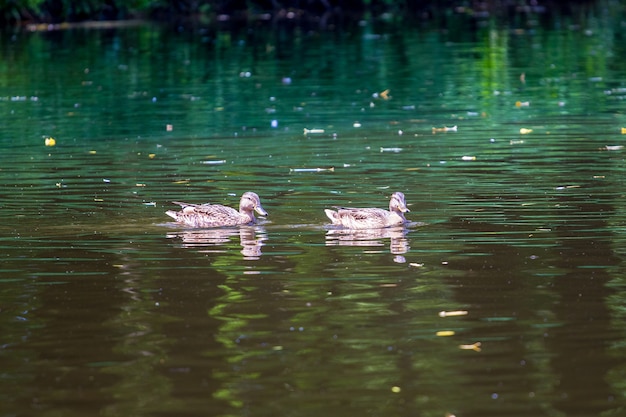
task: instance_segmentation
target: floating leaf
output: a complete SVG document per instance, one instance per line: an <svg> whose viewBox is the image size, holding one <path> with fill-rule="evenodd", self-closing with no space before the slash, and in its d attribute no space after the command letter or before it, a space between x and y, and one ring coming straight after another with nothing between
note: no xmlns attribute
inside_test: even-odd
<svg viewBox="0 0 626 417"><path fill-rule="evenodd" d="M481 350L481 342L476 342L472 344L465 344L459 345L459 348L463 350L473 350L477 352L480 352Z"/></svg>
<svg viewBox="0 0 626 417"><path fill-rule="evenodd" d="M334 167L329 167L331 168L290 168L290 172L318 172L329 171L333 172L334 171Z"/></svg>
<svg viewBox="0 0 626 417"><path fill-rule="evenodd" d="M468 314L468 311L464 310L456 310L454 311L442 311L437 314L441 317L463 316Z"/></svg>
<svg viewBox="0 0 626 417"><path fill-rule="evenodd" d="M458 128L457 126L449 127L444 127L446 126L439 128L433 127L432 130L433 133L442 132L455 132L459 129Z"/></svg>

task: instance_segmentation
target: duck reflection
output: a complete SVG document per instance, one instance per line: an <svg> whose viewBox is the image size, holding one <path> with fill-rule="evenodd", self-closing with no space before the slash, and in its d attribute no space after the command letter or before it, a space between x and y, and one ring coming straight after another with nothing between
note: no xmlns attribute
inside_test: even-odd
<svg viewBox="0 0 626 417"><path fill-rule="evenodd" d="M326 246L332 246L336 245L343 246L361 246L365 247L380 246L385 246L383 240L389 238L391 243L389 245L391 254L398 255L393 259L397 262L405 262L404 257L399 255L407 253L410 248L408 241L406 237L407 231L406 227L394 227L392 228L362 230L340 229L329 229L326 235Z"/></svg>
<svg viewBox="0 0 626 417"><path fill-rule="evenodd" d="M194 229L167 233L167 238L171 238L182 239L182 248L201 248L205 249L224 246L231 242L233 236L239 236L240 244L242 248L241 252L245 259L255 260L260 258L262 254L261 248L267 239L267 235L265 229L259 226L241 226L237 228Z"/></svg>

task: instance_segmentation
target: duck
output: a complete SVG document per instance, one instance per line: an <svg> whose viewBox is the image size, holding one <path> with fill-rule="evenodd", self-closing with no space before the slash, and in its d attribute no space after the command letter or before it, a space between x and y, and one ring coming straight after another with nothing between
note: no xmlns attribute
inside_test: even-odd
<svg viewBox="0 0 626 417"><path fill-rule="evenodd" d="M190 227L199 228L222 227L234 226L252 224L256 223L256 219L254 215L254 211L263 216L269 215L262 206L258 195L253 192L245 192L240 198L239 212L233 208L217 204L193 204L181 202L171 202L182 207L180 211L169 210L164 213L178 222Z"/></svg>
<svg viewBox="0 0 626 417"><path fill-rule="evenodd" d="M389 204L389 211L378 208L353 208L335 207L336 210L325 209L325 213L331 221L333 225L342 226L349 229L377 229L402 225L408 222L403 214L410 211L406 205L404 193L400 192L394 192L391 196Z"/></svg>

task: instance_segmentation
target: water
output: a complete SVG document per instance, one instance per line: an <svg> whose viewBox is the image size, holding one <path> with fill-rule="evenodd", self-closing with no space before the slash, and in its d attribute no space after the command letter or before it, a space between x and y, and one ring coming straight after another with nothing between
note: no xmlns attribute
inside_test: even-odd
<svg viewBox="0 0 626 417"><path fill-rule="evenodd" d="M2 265L0 269L0 408L2 416L163 415L274 415L566 416L622 415L624 407L624 187L623 110L625 62L618 24L605 15L578 28L564 23L518 32L488 26L475 32L365 27L341 34L269 31L241 32L214 31L176 32L153 26L17 34L3 39L0 104L5 123L0 127ZM175 208L170 201L211 202L235 206L244 191L257 191L269 215L254 226L231 229L189 230L171 223L164 211ZM404 191L410 210L408 228L351 233L330 228L322 209L335 205L385 207L392 191Z"/></svg>

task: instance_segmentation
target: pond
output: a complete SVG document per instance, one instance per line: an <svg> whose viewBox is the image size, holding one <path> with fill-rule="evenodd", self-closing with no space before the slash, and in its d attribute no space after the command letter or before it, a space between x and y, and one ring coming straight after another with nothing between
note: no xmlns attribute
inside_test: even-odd
<svg viewBox="0 0 626 417"><path fill-rule="evenodd" d="M252 30L176 30L156 25L26 32L2 35L0 72L0 171L2 264L0 268L0 400L2 416L209 416L357 416L566 416L621 415L626 407L625 218L626 49L618 16L599 15L577 23L566 18L515 30L487 24L474 29L380 26L370 22L342 32L308 32L294 28L256 28ZM236 205L245 191L256 191L268 213L253 226L193 230L173 222L164 212L176 208L172 201ZM393 191L404 192L410 210L406 227L351 232L330 226L323 210L333 206L386 207Z"/></svg>

